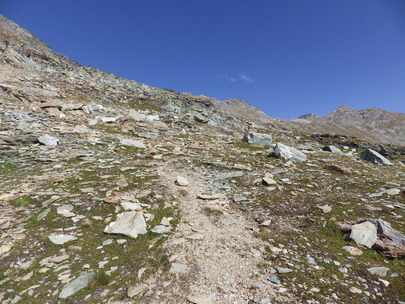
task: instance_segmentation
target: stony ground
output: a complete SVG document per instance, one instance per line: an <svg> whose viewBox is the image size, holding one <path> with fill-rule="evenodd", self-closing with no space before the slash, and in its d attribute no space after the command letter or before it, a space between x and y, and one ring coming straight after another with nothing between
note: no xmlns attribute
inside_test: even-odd
<svg viewBox="0 0 405 304"><path fill-rule="evenodd" d="M128 104L79 105L73 101L62 106L22 102L3 96L0 100L0 190L0 303L330 303L404 303L405 260L387 258L375 249L363 247L347 239L337 223L365 218L385 220L404 235L405 183L405 169L402 163L392 158L393 166L381 166L359 159L360 151L341 144L342 155L321 151L322 146L309 135L255 128L260 132L273 134L273 142L281 142L303 151L309 157L306 162L293 162L268 156L267 147L250 145L241 141L244 132L243 127L212 126L196 121L188 116L178 117L143 107L137 112L131 112ZM134 237L104 232L106 226L117 221L122 213L141 214L147 230ZM388 267L385 273L376 274L369 271L370 267ZM52 147L52 138L38 140L46 134L60 140ZM263 183L263 177L272 180L270 184ZM344 246L354 246L350 254Z"/></svg>

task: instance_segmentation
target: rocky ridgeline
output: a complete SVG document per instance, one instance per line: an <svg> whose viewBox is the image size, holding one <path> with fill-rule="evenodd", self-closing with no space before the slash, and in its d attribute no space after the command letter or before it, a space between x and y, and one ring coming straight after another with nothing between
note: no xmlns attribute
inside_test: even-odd
<svg viewBox="0 0 405 304"><path fill-rule="evenodd" d="M405 168L391 148L377 151L371 146L352 145L347 139L337 137L326 144L309 134L282 127L280 122L262 123L218 110L213 99L153 88L94 69L82 67L52 52L39 40L8 20L1 18L2 46L0 116L0 303L7 303L262 303L404 303L405 257L404 225L405 195ZM18 42L32 39L29 50Z"/></svg>

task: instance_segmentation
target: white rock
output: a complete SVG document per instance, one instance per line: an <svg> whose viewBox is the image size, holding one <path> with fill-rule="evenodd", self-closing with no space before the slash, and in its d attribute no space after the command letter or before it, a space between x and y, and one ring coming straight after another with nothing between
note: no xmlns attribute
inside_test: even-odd
<svg viewBox="0 0 405 304"><path fill-rule="evenodd" d="M359 245L363 245L369 248L373 246L377 239L377 229L375 225L370 222L367 221L362 223L353 225L351 228L351 232L350 237L352 239Z"/></svg>
<svg viewBox="0 0 405 304"><path fill-rule="evenodd" d="M171 231L172 227L170 226L156 225L158 226L156 226L151 230L152 232L161 234L168 233Z"/></svg>
<svg viewBox="0 0 405 304"><path fill-rule="evenodd" d="M138 203L124 202L121 203L122 208L126 211L130 210L131 211L139 211L143 209Z"/></svg>
<svg viewBox="0 0 405 304"><path fill-rule="evenodd" d="M265 185L275 185L278 183L275 180L269 177L263 177L262 180Z"/></svg>
<svg viewBox="0 0 405 304"><path fill-rule="evenodd" d="M397 195L402 191L399 189L388 189L387 191L386 189L386 193L389 195L393 195L391 196L396 195Z"/></svg>
<svg viewBox="0 0 405 304"><path fill-rule="evenodd" d="M52 243L53 242L55 244L63 244L77 239L77 237L69 235L63 234L53 234L48 237Z"/></svg>
<svg viewBox="0 0 405 304"><path fill-rule="evenodd" d="M124 138L119 140L121 145L129 146L142 149L146 148L145 144L143 142L131 139L128 139Z"/></svg>
<svg viewBox="0 0 405 304"><path fill-rule="evenodd" d="M142 213L140 212L130 211L132 212L125 212L118 215L116 221L109 224L104 230L105 233L114 234L120 234L135 238L140 234L144 234L147 232L146 227L146 223Z"/></svg>
<svg viewBox="0 0 405 304"><path fill-rule="evenodd" d="M121 118L119 117L103 117L101 118L102 122L108 123L115 122L119 119Z"/></svg>
<svg viewBox="0 0 405 304"><path fill-rule="evenodd" d="M87 126L83 125L76 125L73 130L74 133L77 133L82 134L87 133L89 132L89 128Z"/></svg>
<svg viewBox="0 0 405 304"><path fill-rule="evenodd" d="M316 206L319 208L325 213L327 213L331 212L332 208L332 207L328 205L323 205L325 206Z"/></svg>
<svg viewBox="0 0 405 304"><path fill-rule="evenodd" d="M41 144L48 146L57 146L60 140L55 137L48 135L43 135L39 137L38 140Z"/></svg>
<svg viewBox="0 0 405 304"><path fill-rule="evenodd" d="M181 176L177 176L176 181L177 185L186 187L187 185L188 187L189 183L187 179Z"/></svg>
<svg viewBox="0 0 405 304"><path fill-rule="evenodd" d="M387 273L389 270L389 268L385 267L372 267L367 269L370 273L377 275L381 277L385 277Z"/></svg>
<svg viewBox="0 0 405 304"><path fill-rule="evenodd" d="M361 255L364 253L359 249L355 247L351 246L343 246L342 249L343 249L352 255L356 256Z"/></svg>

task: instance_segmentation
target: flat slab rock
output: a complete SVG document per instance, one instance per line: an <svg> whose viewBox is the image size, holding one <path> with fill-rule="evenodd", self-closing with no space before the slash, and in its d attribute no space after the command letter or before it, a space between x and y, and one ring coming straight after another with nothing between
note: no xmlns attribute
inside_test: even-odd
<svg viewBox="0 0 405 304"><path fill-rule="evenodd" d="M52 243L60 245L77 239L77 237L69 235L63 234L53 234L48 237Z"/></svg>
<svg viewBox="0 0 405 304"><path fill-rule="evenodd" d="M85 272L87 273L83 273L78 277L65 285L64 286L59 296L60 299L65 299L71 296L80 290L88 286L89 282L94 279L96 273L92 272Z"/></svg>
<svg viewBox="0 0 405 304"><path fill-rule="evenodd" d="M129 139L123 138L125 139L120 139L120 144L122 145L129 146L142 149L146 148L145 144L142 142L137 140Z"/></svg>
<svg viewBox="0 0 405 304"><path fill-rule="evenodd" d="M125 235L130 237L135 238L140 234L144 234L147 233L146 227L146 223L144 218L142 212L130 211L132 212L125 212L118 215L116 221L109 224L104 230L105 233L114 234L118 234Z"/></svg>

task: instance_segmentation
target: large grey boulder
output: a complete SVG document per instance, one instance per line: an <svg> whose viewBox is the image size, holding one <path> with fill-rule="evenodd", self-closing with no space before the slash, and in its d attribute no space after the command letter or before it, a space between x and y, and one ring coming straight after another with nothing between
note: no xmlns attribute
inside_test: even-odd
<svg viewBox="0 0 405 304"><path fill-rule="evenodd" d="M392 165L392 163L386 158L379 153L371 149L366 149L368 150L364 150L361 155L361 159L364 160L369 161L376 164L387 165Z"/></svg>
<svg viewBox="0 0 405 304"><path fill-rule="evenodd" d="M269 152L269 156L272 156L277 158L281 158L294 161L300 162L304 162L307 160L307 156L302 152L294 148L285 145L280 143L277 143L275 147L270 149Z"/></svg>
<svg viewBox="0 0 405 304"><path fill-rule="evenodd" d="M109 224L104 230L105 233L114 234L118 234L125 235L130 237L135 238L140 234L144 234L147 232L146 227L146 223L144 218L142 212L130 211L132 212L125 212L118 215L116 221Z"/></svg>
<svg viewBox="0 0 405 304"><path fill-rule="evenodd" d="M59 296L60 299L65 299L71 296L80 290L88 286L89 282L94 279L96 273L92 272L85 272L80 275L80 276L66 284L63 288Z"/></svg>
<svg viewBox="0 0 405 304"><path fill-rule="evenodd" d="M272 135L268 134L251 132L247 132L244 136L242 140L250 144L267 145L273 144L272 143Z"/></svg>

